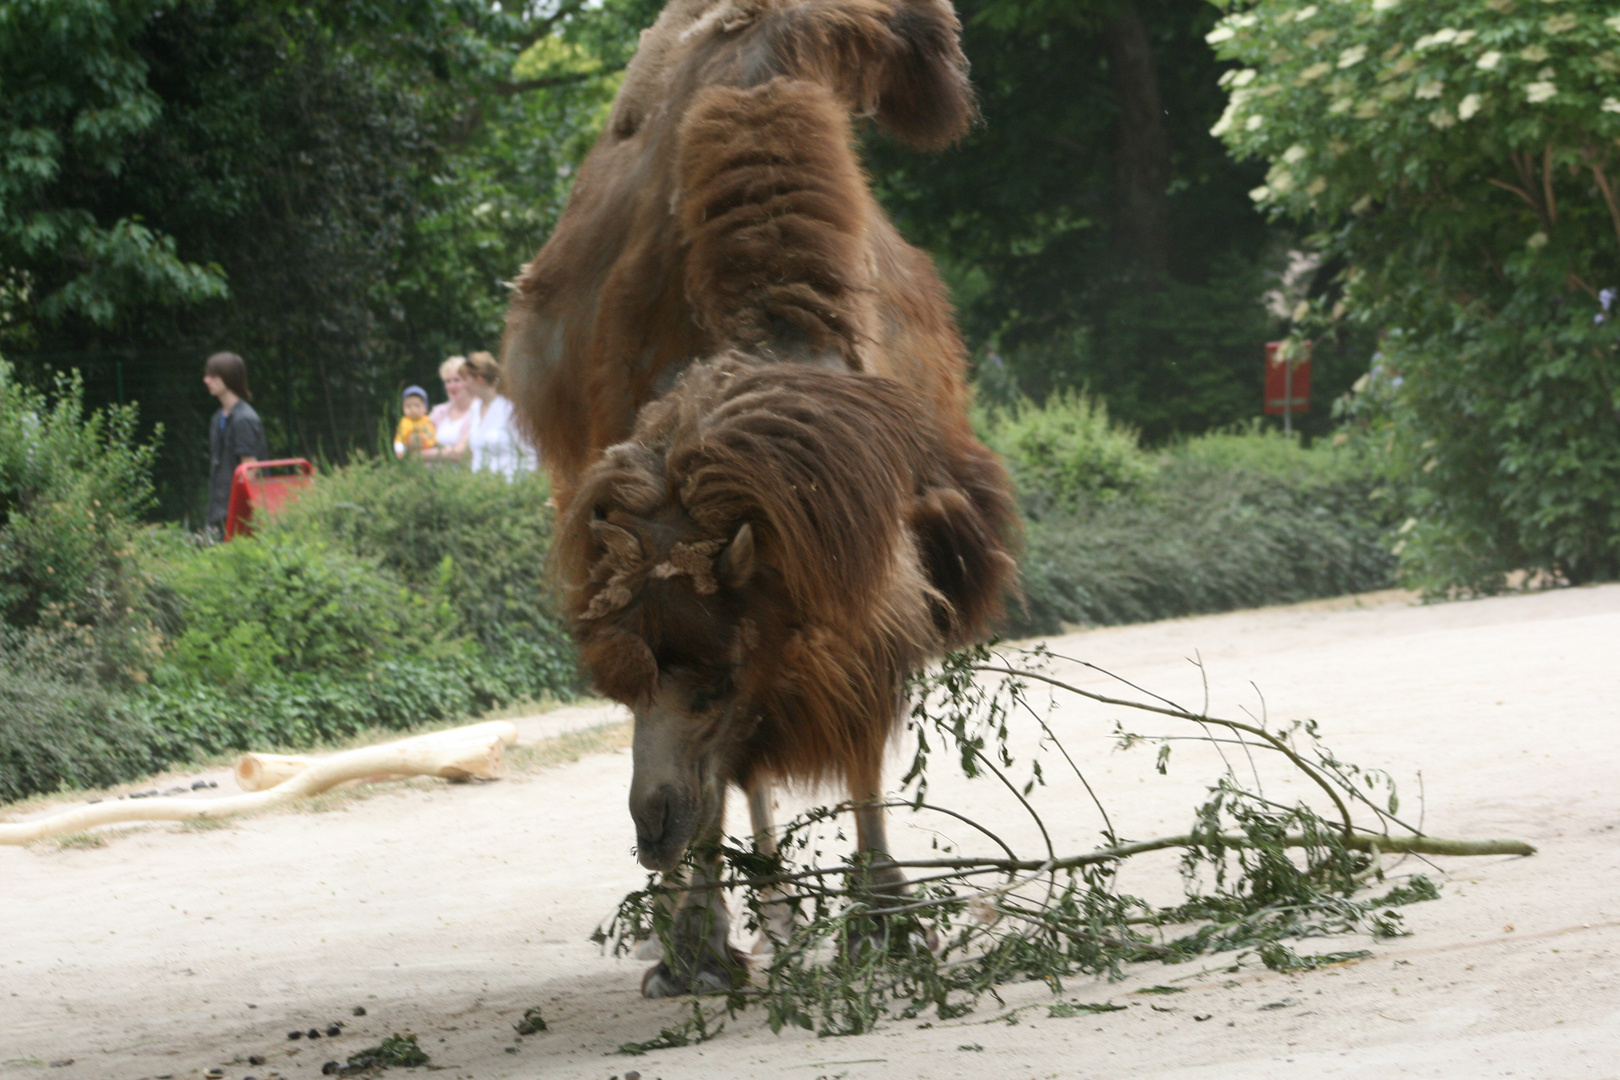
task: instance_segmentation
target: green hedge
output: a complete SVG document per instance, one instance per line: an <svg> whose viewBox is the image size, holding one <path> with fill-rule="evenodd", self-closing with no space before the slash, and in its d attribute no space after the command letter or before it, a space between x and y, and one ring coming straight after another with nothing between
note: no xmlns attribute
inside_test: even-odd
<svg viewBox="0 0 1620 1080"><path fill-rule="evenodd" d="M1378 483L1358 450L1324 445L1307 450L1297 441L1255 426L1196 437L1161 451L1133 450L1144 461L1112 469L1115 476L1128 470L1134 482L1102 489L1020 489L1028 514L1021 569L1022 601L1013 605L1003 632L1011 637L1057 633L1067 625L1109 625L1275 604L1382 588L1393 584L1395 561L1388 551L1385 512L1374 496ZM1091 425L1093 441L1112 440L1105 459L1118 462L1117 429L1110 432ZM1009 455L1010 471L1020 480L1036 474L1027 463ZM1006 453L1017 445L992 433L992 440ZM1103 456L1077 447L1077 458Z"/></svg>
<svg viewBox="0 0 1620 1080"><path fill-rule="evenodd" d="M1384 588L1393 584L1394 559L1387 550L1365 487L1291 485L1260 472L1225 470L1193 462L1174 462L1144 496L1030 524L1022 563L1023 607L1015 606L1005 632L1012 637L1057 633L1067 624L1109 625L1283 603Z"/></svg>
<svg viewBox="0 0 1620 1080"><path fill-rule="evenodd" d="M0 423L17 437L0 443L0 802L51 790L116 783L204 754L266 746L305 747L372 728L396 729L457 720L519 700L569 696L579 683L572 645L550 611L543 581L552 517L545 480L529 475L516 481L388 459L364 461L323 474L305 497L254 537L211 546L172 527L142 526L136 516L147 500L150 451L134 444L134 412L85 413L78 383L62 379L49 396L18 385L0 363Z"/></svg>
<svg viewBox="0 0 1620 1080"><path fill-rule="evenodd" d="M54 789L111 784L202 755L256 747L305 747L371 730L453 721L518 700L571 694L578 678L573 647L552 611L543 578L553 522L545 481L532 475L516 481L378 458L331 471L257 537L209 547L173 528L142 527L133 519L141 500L113 503L96 495L111 477L140 478L146 452L131 448L132 415L84 416L74 383L60 383L55 402L0 380L3 403L24 431L48 419L50 445L84 468L51 470L17 451L1 467L0 544L29 542L32 551L79 551L79 517L102 513L88 568L67 591L39 566L0 559L13 585L0 632L0 801ZM1121 623L1359 591L1389 584L1392 566L1368 471L1352 449L1312 449L1257 428L1204 436L1158 452L1141 449L1134 432L1110 423L1100 402L1068 394L1040 408L1026 401L980 416L980 431L1006 458L1019 487L1028 522L1023 567L1023 600L1004 630L1012 635L1050 634L1068 625ZM48 605L26 598L57 589Z"/></svg>

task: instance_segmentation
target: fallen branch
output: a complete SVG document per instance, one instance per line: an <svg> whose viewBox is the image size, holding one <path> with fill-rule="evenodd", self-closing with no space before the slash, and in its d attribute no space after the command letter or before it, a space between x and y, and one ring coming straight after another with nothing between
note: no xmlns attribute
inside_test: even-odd
<svg viewBox="0 0 1620 1080"><path fill-rule="evenodd" d="M213 819L254 812L322 792L347 781L396 776L438 776L450 779L495 776L506 745L516 742L517 729L508 721L492 721L343 752L321 759L264 754L245 754L236 767L238 778L246 777L247 794L207 800L178 797L105 802L72 809L31 822L0 824L0 844L19 845L52 836L75 833L103 825L145 821L181 821Z"/></svg>

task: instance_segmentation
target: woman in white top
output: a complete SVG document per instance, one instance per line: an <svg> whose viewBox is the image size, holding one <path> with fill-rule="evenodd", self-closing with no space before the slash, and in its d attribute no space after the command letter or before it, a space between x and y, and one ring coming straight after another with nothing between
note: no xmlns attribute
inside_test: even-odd
<svg viewBox="0 0 1620 1080"><path fill-rule="evenodd" d="M421 455L424 460L453 460L456 456L456 449L467 426L475 401L470 388L461 370L466 361L462 356L451 356L439 366L439 373L449 400L434 407L428 415L434 424L437 446L424 450Z"/></svg>
<svg viewBox="0 0 1620 1080"><path fill-rule="evenodd" d="M488 352L475 352L468 356L461 370L474 400L466 425L454 450L453 456L469 455L472 470L495 471L510 479L521 471L531 471L537 468L537 455L518 431L512 402L498 393L499 366Z"/></svg>

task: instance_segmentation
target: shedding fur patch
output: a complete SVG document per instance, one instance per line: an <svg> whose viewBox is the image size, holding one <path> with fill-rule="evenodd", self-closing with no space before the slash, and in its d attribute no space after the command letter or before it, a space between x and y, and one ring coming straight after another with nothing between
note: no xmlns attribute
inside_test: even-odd
<svg viewBox="0 0 1620 1080"><path fill-rule="evenodd" d="M692 543L678 542L672 546L667 560L652 567L650 574L653 578L666 579L684 574L692 577L694 591L701 595L716 593L718 586L714 572L714 559L726 541L717 539Z"/></svg>

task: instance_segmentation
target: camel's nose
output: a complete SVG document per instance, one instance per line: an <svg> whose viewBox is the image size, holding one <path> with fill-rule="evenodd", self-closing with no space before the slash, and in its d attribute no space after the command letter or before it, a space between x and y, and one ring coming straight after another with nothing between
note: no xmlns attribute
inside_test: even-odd
<svg viewBox="0 0 1620 1080"><path fill-rule="evenodd" d="M671 808L675 801L675 790L669 785L662 785L641 799L632 798L630 809L637 833L638 852L645 856L660 849L666 834Z"/></svg>

